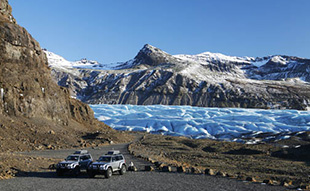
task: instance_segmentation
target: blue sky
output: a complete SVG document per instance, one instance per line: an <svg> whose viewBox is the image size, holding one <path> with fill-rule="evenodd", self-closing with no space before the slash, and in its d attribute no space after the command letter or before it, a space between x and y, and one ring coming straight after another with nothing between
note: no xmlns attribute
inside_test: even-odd
<svg viewBox="0 0 310 191"><path fill-rule="evenodd" d="M102 63L108 63L128 60L134 57L146 42L172 54L196 54L208 51L237 56L264 56L276 54L284 54L310 58L310 0L197 0L84 0L54 0L50 1L34 0L8 0L13 8L13 14L19 24L27 29L43 47L64 57L69 60L77 60L84 58L96 60Z"/></svg>

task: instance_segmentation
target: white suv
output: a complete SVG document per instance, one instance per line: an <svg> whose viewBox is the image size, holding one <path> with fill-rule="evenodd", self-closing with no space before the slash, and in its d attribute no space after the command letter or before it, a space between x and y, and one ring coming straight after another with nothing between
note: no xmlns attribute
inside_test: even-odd
<svg viewBox="0 0 310 191"><path fill-rule="evenodd" d="M85 169L86 170L89 165L90 164L91 164L93 160L91 155L85 150L79 150L81 151L76 151L74 154L70 155L63 161L58 163L56 167L56 172L58 176L62 176L65 172L72 173L77 176L79 174L81 169Z"/></svg>
<svg viewBox="0 0 310 191"><path fill-rule="evenodd" d="M100 156L96 163L95 161L89 165L87 169L87 174L88 172L89 177L93 177L98 174L103 174L106 178L110 178L112 175L112 173L117 171L122 175L126 173L126 168L127 170L126 163L124 156L118 151L112 150L114 151L109 151L107 154Z"/></svg>

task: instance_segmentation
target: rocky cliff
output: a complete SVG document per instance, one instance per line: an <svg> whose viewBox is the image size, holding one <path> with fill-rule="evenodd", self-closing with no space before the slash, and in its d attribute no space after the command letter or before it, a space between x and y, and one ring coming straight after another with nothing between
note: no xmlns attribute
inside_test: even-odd
<svg viewBox="0 0 310 191"><path fill-rule="evenodd" d="M10 5L8 4L8 0L2 0L0 3L0 14L1 18L0 19L3 21L7 21L12 23L16 23L16 21L12 15L12 9Z"/></svg>
<svg viewBox="0 0 310 191"><path fill-rule="evenodd" d="M87 105L77 100L71 98L66 88L59 87L52 79L50 75L51 71L48 65L47 59L38 42L34 40L27 30L17 25L11 13L11 8L6 0L0 2L0 98L0 150L15 149L21 150L48 147L57 147L78 145L82 142L86 142L80 137L92 132L102 131L106 133L111 133L111 136L105 136L106 140L113 138L116 132L109 127L101 123L94 119L93 112Z"/></svg>
<svg viewBox="0 0 310 191"><path fill-rule="evenodd" d="M205 53L197 55L171 55L157 48L150 45L145 45L140 51L135 58L127 62L119 64L110 70L100 70L96 67L93 69L86 69L83 66L66 68L59 68L60 63L51 63L53 70L52 72L55 79L61 86L68 87L71 91L72 95L87 103L96 104L131 104L146 105L153 104L176 105L187 105L209 107L232 107L255 108L292 109L307 110L310 103L310 87L308 82L310 78L310 64L309 60L295 57L281 56L270 56L261 58L243 57L231 57L220 54L209 53Z"/></svg>

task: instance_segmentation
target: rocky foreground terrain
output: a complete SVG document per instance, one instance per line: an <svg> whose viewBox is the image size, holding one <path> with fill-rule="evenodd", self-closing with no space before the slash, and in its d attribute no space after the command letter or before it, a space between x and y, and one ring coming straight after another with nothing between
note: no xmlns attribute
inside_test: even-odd
<svg viewBox="0 0 310 191"><path fill-rule="evenodd" d="M46 56L39 44L25 29L17 24L11 13L11 8L7 0L1 0L0 7L0 111L0 152L4 152L0 156L0 173L3 176L9 175L13 168L17 168L26 162L20 158L14 161L9 159L15 158L8 153L13 151L34 150L66 148L76 146L82 147L93 145L108 144L112 142L116 142L129 141L128 137L112 129L103 123L96 120L92 111L89 106L75 99L70 98L69 91L65 88L59 87L52 79L50 73L51 73Z"/></svg>
<svg viewBox="0 0 310 191"><path fill-rule="evenodd" d="M305 132L293 135L290 139L278 141L272 141L254 145L204 139L190 139L183 137L174 137L158 135L153 135L147 134L139 141L130 145L129 148L130 152L136 156L142 158L151 162L164 171L173 171L202 174L203 173L214 176L221 176L245 181L265 183L272 185L281 185L290 188L297 188L310 189L310 181L309 177L310 171L309 163L310 157L309 150L310 136L309 132Z"/></svg>
<svg viewBox="0 0 310 191"><path fill-rule="evenodd" d="M284 56L278 55L259 58L247 57L235 57L209 52L196 55L171 55L157 48L147 44L139 52L135 58L127 62L110 65L102 65L97 62L84 59L76 62L70 62L53 53L46 51L53 76L59 85L70 89L71 95L86 103L95 104L126 104L149 105L157 104L166 105L186 105L208 107L227 107L289 109L307 110L310 103L310 88L309 83L310 60L291 56Z"/></svg>

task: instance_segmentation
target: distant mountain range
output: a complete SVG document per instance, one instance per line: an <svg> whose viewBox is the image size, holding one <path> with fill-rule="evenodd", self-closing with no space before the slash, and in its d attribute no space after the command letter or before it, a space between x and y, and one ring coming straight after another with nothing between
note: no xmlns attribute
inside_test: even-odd
<svg viewBox="0 0 310 191"><path fill-rule="evenodd" d="M106 65L84 59L76 62L70 62L55 54L45 50L53 76L60 86L69 87L72 96L91 104L126 104L149 105L157 104L168 105L187 105L209 107L231 107L254 108L291 109L308 110L310 103L310 60L293 56L277 55L258 58L228 56L218 53L207 52L196 55L171 55L153 46L147 44L142 48L134 59L124 62Z"/></svg>

